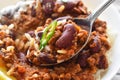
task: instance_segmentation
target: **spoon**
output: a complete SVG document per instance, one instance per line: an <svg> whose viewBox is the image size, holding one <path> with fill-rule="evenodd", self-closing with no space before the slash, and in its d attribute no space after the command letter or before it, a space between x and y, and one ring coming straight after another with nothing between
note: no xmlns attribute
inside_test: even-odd
<svg viewBox="0 0 120 80"><path fill-rule="evenodd" d="M98 8L93 12L86 18L82 19L76 18L71 19L78 25L81 25L85 27L83 28L88 30L88 36L83 46L71 57L64 61L58 63L46 64L40 64L40 66L46 66L46 67L50 66L54 66L68 61L72 59L80 54L81 50L83 50L83 49L86 45L87 44L90 37L92 31L92 27L94 22L99 15L111 4L116 0L109 0L104 3ZM67 17L65 18L69 18L71 17ZM59 17L59 19L60 19L60 18ZM61 17L61 19L62 19L62 18ZM64 19L64 18L63 17L63 19Z"/></svg>

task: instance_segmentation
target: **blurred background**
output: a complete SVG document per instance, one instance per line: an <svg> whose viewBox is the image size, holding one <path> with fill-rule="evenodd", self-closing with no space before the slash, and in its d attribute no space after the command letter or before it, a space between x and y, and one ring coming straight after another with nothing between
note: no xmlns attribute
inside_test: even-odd
<svg viewBox="0 0 120 80"><path fill-rule="evenodd" d="M0 9L1 9L6 6L9 5L15 4L17 2L21 0L0 0Z"/></svg>
<svg viewBox="0 0 120 80"><path fill-rule="evenodd" d="M25 0L0 0L0 9L1 9L6 6L9 5L14 4L19 1L27 1ZM119 11L120 13L120 0L116 0L114 4L112 4L116 6L116 7Z"/></svg>
<svg viewBox="0 0 120 80"><path fill-rule="evenodd" d="M0 9L1 9L6 6L9 5L14 4L19 1L27 1L25 0L0 0ZM116 0L114 4L112 5L115 5L119 12L120 12L120 0Z"/></svg>
<svg viewBox="0 0 120 80"><path fill-rule="evenodd" d="M15 4L19 1L21 0L0 0L0 9L1 9L9 5ZM113 5L114 5L119 12L120 14L120 0L116 0ZM112 80L120 80L120 69L117 74L116 74ZM24 1L26 0L22 0L20 1Z"/></svg>

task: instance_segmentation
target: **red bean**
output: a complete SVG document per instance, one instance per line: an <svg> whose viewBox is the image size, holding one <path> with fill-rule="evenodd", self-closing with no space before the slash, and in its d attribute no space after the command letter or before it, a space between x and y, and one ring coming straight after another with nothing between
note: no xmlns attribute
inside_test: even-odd
<svg viewBox="0 0 120 80"><path fill-rule="evenodd" d="M11 31L10 31L9 35L14 41L16 38L15 32Z"/></svg>
<svg viewBox="0 0 120 80"><path fill-rule="evenodd" d="M31 37L35 37L35 35L34 31L29 31L28 33Z"/></svg>
<svg viewBox="0 0 120 80"><path fill-rule="evenodd" d="M99 69L106 69L108 67L108 63L106 57L103 55L101 55L97 66Z"/></svg>
<svg viewBox="0 0 120 80"><path fill-rule="evenodd" d="M66 10L69 10L74 8L78 2L78 1L69 0L67 1L61 1L63 0L56 2L61 5L64 5Z"/></svg>
<svg viewBox="0 0 120 80"><path fill-rule="evenodd" d="M56 46L60 48L66 48L71 46L72 45L72 41L73 41L75 36L76 30L73 24L67 24L64 26L64 30L62 35L56 42Z"/></svg>
<svg viewBox="0 0 120 80"><path fill-rule="evenodd" d="M37 34L39 38L41 38L43 33L42 31L39 31Z"/></svg>
<svg viewBox="0 0 120 80"><path fill-rule="evenodd" d="M3 45L0 45L0 49L4 48L5 46L5 44L1 44Z"/></svg>
<svg viewBox="0 0 120 80"><path fill-rule="evenodd" d="M42 5L43 3L43 8L44 12L48 15L52 14L54 6L55 6L55 4L54 0L43 0Z"/></svg>
<svg viewBox="0 0 120 80"><path fill-rule="evenodd" d="M92 53L96 53L100 51L101 47L101 42L98 36L95 36L97 37L93 37L95 38L93 39L91 44L90 45L90 50Z"/></svg>
<svg viewBox="0 0 120 80"><path fill-rule="evenodd" d="M90 55L89 51L83 51L78 57L78 62L82 68L83 68L87 67L88 63L87 60Z"/></svg>
<svg viewBox="0 0 120 80"><path fill-rule="evenodd" d="M76 4L71 2L66 2L68 3L64 3L65 7L66 10L73 9Z"/></svg>
<svg viewBox="0 0 120 80"><path fill-rule="evenodd" d="M40 63L45 63L43 64L48 63L50 64L51 63L56 63L56 59L52 57L47 53L43 52L42 54L41 52L38 58L38 59Z"/></svg>
<svg viewBox="0 0 120 80"><path fill-rule="evenodd" d="M36 10L32 5L31 12L31 16L34 17L36 16Z"/></svg>
<svg viewBox="0 0 120 80"><path fill-rule="evenodd" d="M26 58L25 53L20 52L20 53L17 54L18 57L20 61L25 62L26 62Z"/></svg>

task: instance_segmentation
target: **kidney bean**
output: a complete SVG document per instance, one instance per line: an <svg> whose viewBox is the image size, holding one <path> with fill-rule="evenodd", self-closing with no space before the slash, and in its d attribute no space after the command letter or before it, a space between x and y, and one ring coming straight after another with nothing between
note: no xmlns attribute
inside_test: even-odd
<svg viewBox="0 0 120 80"><path fill-rule="evenodd" d="M35 35L34 31L29 31L28 33L31 37L35 37Z"/></svg>
<svg viewBox="0 0 120 80"><path fill-rule="evenodd" d="M73 41L75 36L76 30L73 25L74 24L67 24L64 26L64 30L61 37L56 41L56 46L60 48L66 48L72 45L72 41Z"/></svg>
<svg viewBox="0 0 120 80"><path fill-rule="evenodd" d="M92 43L90 45L90 50L92 53L96 53L100 51L101 47L101 42L98 36L97 35L94 39L93 37Z"/></svg>
<svg viewBox="0 0 120 80"><path fill-rule="evenodd" d="M70 0L64 0L66 1L63 0L59 1L56 3L64 5L66 10L68 10L72 9L76 6L79 1L77 0L78 1Z"/></svg>
<svg viewBox="0 0 120 80"><path fill-rule="evenodd" d="M0 49L5 47L5 44L1 44L3 45L0 45Z"/></svg>
<svg viewBox="0 0 120 80"><path fill-rule="evenodd" d="M42 31L39 31L37 34L39 38L41 38L43 33Z"/></svg>
<svg viewBox="0 0 120 80"><path fill-rule="evenodd" d="M35 10L34 6L32 6L31 11L31 16L34 17L36 16L36 8Z"/></svg>
<svg viewBox="0 0 120 80"><path fill-rule="evenodd" d="M65 4L64 2L65 8L66 10L73 9L76 4L71 2L66 2Z"/></svg>
<svg viewBox="0 0 120 80"><path fill-rule="evenodd" d="M78 57L77 63L78 62L79 63L82 68L83 68L87 67L88 63L87 60L90 55L89 51L83 51Z"/></svg>
<svg viewBox="0 0 120 80"><path fill-rule="evenodd" d="M38 59L40 62L41 63L45 63L43 64L48 63L50 64L51 63L56 63L56 59L53 57L49 56L49 54L44 52L42 53L40 53Z"/></svg>
<svg viewBox="0 0 120 80"><path fill-rule="evenodd" d="M14 41L16 38L16 34L15 36L14 32L10 31L9 35Z"/></svg>
<svg viewBox="0 0 120 80"><path fill-rule="evenodd" d="M108 63L106 57L103 55L101 55L97 66L99 69L106 69L108 67Z"/></svg>
<svg viewBox="0 0 120 80"><path fill-rule="evenodd" d="M54 0L43 0L42 5L43 3L43 11L48 15L52 14L54 6L55 6L55 4Z"/></svg>
<svg viewBox="0 0 120 80"><path fill-rule="evenodd" d="M20 60L20 61L25 62L26 62L26 58L25 53L21 52L17 54L17 55Z"/></svg>

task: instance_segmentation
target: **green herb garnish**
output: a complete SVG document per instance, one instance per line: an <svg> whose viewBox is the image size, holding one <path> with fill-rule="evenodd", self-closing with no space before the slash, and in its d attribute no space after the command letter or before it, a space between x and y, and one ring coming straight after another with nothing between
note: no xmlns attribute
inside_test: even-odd
<svg viewBox="0 0 120 80"><path fill-rule="evenodd" d="M46 46L48 42L52 37L54 35L57 24L57 21L56 20L52 22L49 26L44 29L41 40L40 41L40 50L43 50L45 46Z"/></svg>

